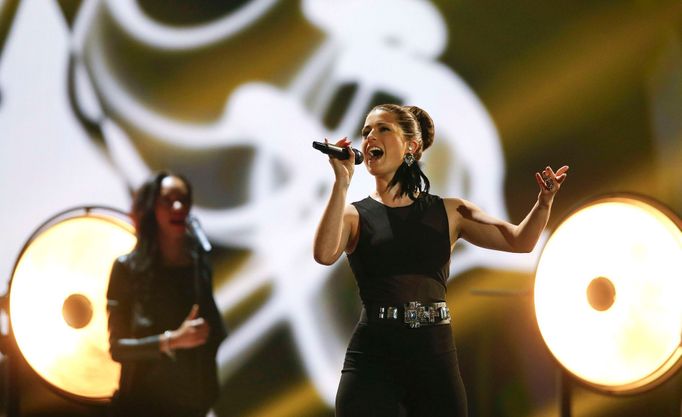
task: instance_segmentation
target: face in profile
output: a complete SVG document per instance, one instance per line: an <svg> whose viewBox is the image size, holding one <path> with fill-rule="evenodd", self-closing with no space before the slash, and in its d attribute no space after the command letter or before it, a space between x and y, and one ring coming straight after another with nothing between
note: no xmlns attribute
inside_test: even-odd
<svg viewBox="0 0 682 417"><path fill-rule="evenodd" d="M186 222L191 206L188 186L181 178L174 176L167 176L161 180L159 195L156 200L154 209L160 235L167 237L184 235L186 227Z"/></svg>
<svg viewBox="0 0 682 417"><path fill-rule="evenodd" d="M406 153L408 142L403 138L403 134L394 114L385 110L377 109L369 113L366 119L362 132L363 141L362 144L362 149L365 155L365 164L369 172L374 176L389 175L396 171L402 163L404 154Z"/></svg>

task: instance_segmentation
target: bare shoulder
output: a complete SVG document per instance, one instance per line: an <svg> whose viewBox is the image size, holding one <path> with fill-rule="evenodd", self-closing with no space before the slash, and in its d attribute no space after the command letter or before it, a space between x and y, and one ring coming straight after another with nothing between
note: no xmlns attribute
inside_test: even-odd
<svg viewBox="0 0 682 417"><path fill-rule="evenodd" d="M460 198L443 198L443 201L447 216L450 230L450 239L453 245L456 240L460 237L462 225L463 213L470 210L468 207L469 202Z"/></svg>
<svg viewBox="0 0 682 417"><path fill-rule="evenodd" d="M456 231L458 236L459 236L467 224L478 223L495 223L495 221L484 213L478 206L470 201L460 198L449 198L444 200L444 202L448 218L452 228Z"/></svg>
<svg viewBox="0 0 682 417"><path fill-rule="evenodd" d="M461 217L464 213L464 212L472 210L476 206L472 203L462 198L443 198L444 204L449 217Z"/></svg>
<svg viewBox="0 0 682 417"><path fill-rule="evenodd" d="M351 204L347 204L344 209L344 214L348 214L359 215L359 214L355 205Z"/></svg>
<svg viewBox="0 0 682 417"><path fill-rule="evenodd" d="M350 204L347 204L344 209L344 217L350 220L351 219L359 219L359 213L357 209L354 205Z"/></svg>
<svg viewBox="0 0 682 417"><path fill-rule="evenodd" d="M348 254L352 253L355 249L357 245L359 238L359 223L360 216L358 211L356 207L352 204L348 204L344 209L344 223L347 227L348 234L348 238L347 243L344 251Z"/></svg>
<svg viewBox="0 0 682 417"><path fill-rule="evenodd" d="M354 237L359 226L360 215L356 207L351 204L345 205L343 216L343 221L345 225L349 226L350 230L350 237L352 238Z"/></svg>

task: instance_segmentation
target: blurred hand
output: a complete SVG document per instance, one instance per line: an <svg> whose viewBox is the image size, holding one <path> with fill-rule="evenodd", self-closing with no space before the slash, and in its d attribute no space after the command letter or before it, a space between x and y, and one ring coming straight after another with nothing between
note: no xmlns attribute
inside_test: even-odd
<svg viewBox="0 0 682 417"><path fill-rule="evenodd" d="M188 349L203 345L207 341L210 330L208 323L203 318L199 317L199 306L195 304L186 318L180 326L180 327L172 332L170 338L169 345L171 349Z"/></svg>

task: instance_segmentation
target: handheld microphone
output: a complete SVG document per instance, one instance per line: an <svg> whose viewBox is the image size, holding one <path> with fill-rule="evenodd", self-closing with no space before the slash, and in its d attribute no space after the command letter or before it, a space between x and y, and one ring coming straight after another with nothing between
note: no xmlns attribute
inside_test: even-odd
<svg viewBox="0 0 682 417"><path fill-rule="evenodd" d="M205 253L208 253L213 249L205 233L199 223L198 219L194 215L190 215L187 220L187 224L189 229L191 233L195 238Z"/></svg>
<svg viewBox="0 0 682 417"><path fill-rule="evenodd" d="M341 160L345 160L350 158L349 154L348 149L322 142L313 141L312 145L314 149L316 149L337 159ZM354 161L355 165L361 164L364 159L364 155L359 149L351 148L354 154Z"/></svg>

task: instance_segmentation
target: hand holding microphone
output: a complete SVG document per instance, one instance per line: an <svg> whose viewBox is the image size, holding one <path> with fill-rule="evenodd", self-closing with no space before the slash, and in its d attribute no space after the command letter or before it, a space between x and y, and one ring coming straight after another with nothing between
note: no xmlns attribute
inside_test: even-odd
<svg viewBox="0 0 682 417"><path fill-rule="evenodd" d="M348 147L343 147L336 145L332 145L327 142L321 142L313 141L312 146L316 149L325 154L329 155L334 158L341 160L345 160L350 159L350 153ZM362 163L364 159L364 155L360 150L353 148L349 148L352 150L354 157L354 164L357 165ZM350 140L346 142L350 145Z"/></svg>
<svg viewBox="0 0 682 417"><path fill-rule="evenodd" d="M328 143L326 137L324 142L313 142L313 147L330 156L329 161L333 168L336 178L336 183L341 184L347 187L350 183L354 170L354 164L360 164L363 160L363 154L358 150L350 147L351 142L346 136L333 145ZM355 158L351 159L351 151Z"/></svg>

